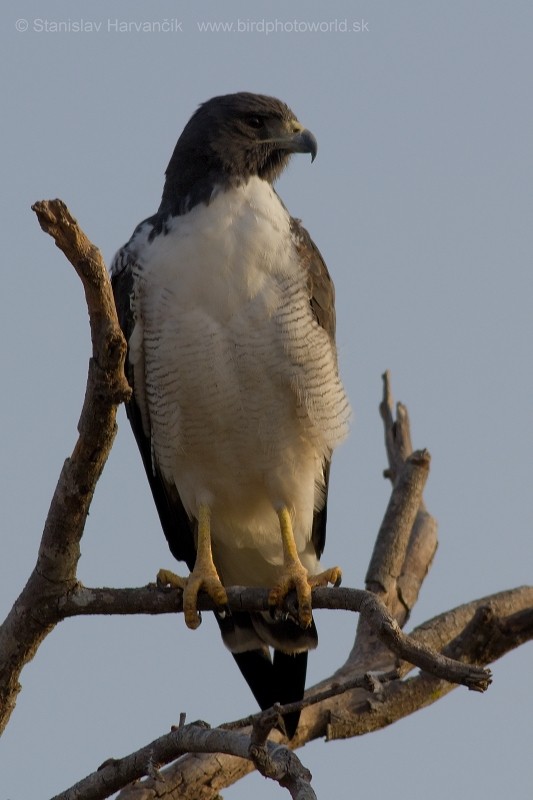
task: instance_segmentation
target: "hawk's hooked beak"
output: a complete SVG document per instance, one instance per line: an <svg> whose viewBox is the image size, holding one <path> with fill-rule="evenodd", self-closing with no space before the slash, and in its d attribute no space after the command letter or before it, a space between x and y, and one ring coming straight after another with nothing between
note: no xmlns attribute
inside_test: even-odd
<svg viewBox="0 0 533 800"><path fill-rule="evenodd" d="M283 132L282 134L274 135L265 141L273 142L279 147L294 153L310 153L313 162L317 154L318 145L315 137L309 130L304 128L298 121L295 120L290 123L290 132Z"/></svg>
<svg viewBox="0 0 533 800"><path fill-rule="evenodd" d="M311 159L313 162L317 154L318 145L315 136L308 129L302 128L295 133L294 133L290 140L291 143L289 148L292 152L311 153Z"/></svg>

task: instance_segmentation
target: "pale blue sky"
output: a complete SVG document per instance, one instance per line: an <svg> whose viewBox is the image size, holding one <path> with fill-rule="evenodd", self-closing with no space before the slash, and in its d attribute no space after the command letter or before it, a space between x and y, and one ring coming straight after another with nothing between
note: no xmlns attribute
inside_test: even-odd
<svg viewBox="0 0 533 800"><path fill-rule="evenodd" d="M84 391L90 342L82 285L64 258L39 228L29 205L37 199L61 196L108 261L140 220L157 209L165 167L180 131L199 102L221 93L246 89L275 95L287 102L319 141L318 159L295 157L277 187L289 210L304 221L324 256L337 285L338 340L342 373L356 414L352 434L336 457L332 476L329 531L324 563L343 565L346 585L360 587L390 489L380 476L385 463L378 407L383 369L392 369L394 395L409 405L415 446L428 447L434 460L425 499L440 523L440 548L412 620L414 624L470 599L532 581L531 420L533 106L531 100L533 6L528 2L332 2L327 9L317 2L270 3L84 2L4 2L0 14L2 69L2 229L4 251L0 354L4 372L1 507L3 512L0 611L6 613L33 566L46 512L61 465L73 446ZM253 711L254 701L208 617L198 632L185 631L182 618L71 619L52 632L22 675L23 690L0 748L1 799L48 798L97 767L107 757L124 755L170 728L181 712L216 723ZM531 794L532 650L530 644L494 665L494 685L482 696L459 689L436 705L379 733L348 742L310 745L300 754L312 772L319 799L355 792L443 800L452 793L475 800ZM174 566L158 523L130 430L122 410L117 441L97 491L83 541L79 577L87 585L137 586L152 580L160 566ZM350 651L354 620L340 615L317 614L321 644L310 665L308 684L328 675ZM284 22L278 33L201 33L198 22L234 22ZM282 796L281 790L255 775L223 794L229 800ZM136 22L180 21L183 32L117 32L115 21ZM290 32L294 22L335 22L342 29L345 21L369 28L358 32ZM100 23L99 32L53 32L42 27L67 20ZM17 30L17 20L27 20L27 30Z"/></svg>

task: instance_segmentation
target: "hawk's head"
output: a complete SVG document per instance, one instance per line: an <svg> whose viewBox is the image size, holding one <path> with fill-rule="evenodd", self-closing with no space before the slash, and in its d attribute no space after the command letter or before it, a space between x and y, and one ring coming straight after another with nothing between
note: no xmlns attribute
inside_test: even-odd
<svg viewBox="0 0 533 800"><path fill-rule="evenodd" d="M163 199L168 201L189 194L200 181L235 183L255 175L271 182L275 180L286 165L291 154L296 152L310 153L313 160L317 152L317 143L313 134L302 126L288 106L277 99L267 96L243 92L215 97L201 105L186 125L178 141L166 172L166 181Z"/></svg>

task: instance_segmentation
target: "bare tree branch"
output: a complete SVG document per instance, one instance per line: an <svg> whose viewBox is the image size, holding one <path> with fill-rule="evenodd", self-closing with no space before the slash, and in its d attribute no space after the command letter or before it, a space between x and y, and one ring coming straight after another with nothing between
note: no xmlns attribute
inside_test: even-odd
<svg viewBox="0 0 533 800"><path fill-rule="evenodd" d="M352 589L318 589L313 592L313 607L354 611L361 614L355 643L347 662L331 677L309 690L301 703L288 705L282 711L302 709L301 724L289 747L294 748L320 736L331 738L359 735L387 725L438 699L459 683L482 692L490 681L490 672L481 667L533 637L533 587L523 587L466 604L431 620L407 635L401 632L429 569L437 546L436 523L424 506L422 493L429 469L428 451L412 452L410 425L406 408L398 403L394 419L389 373L385 373L381 407L389 466L385 472L394 487L368 570L367 591ZM131 395L123 371L126 346L118 324L108 275L99 251L91 244L60 200L37 203L34 208L42 228L52 236L82 279L89 313L93 351L76 447L63 467L46 522L35 569L0 630L0 733L15 704L21 667L32 658L44 637L64 618L86 614L154 614L182 612L181 591L161 591L152 586L135 589L92 589L81 586L76 579L79 545L92 497L115 435L116 406ZM150 776L120 793L123 800L159 797L208 800L254 767L283 786L298 800L314 799L309 773L281 741L281 734L272 728L283 709L278 707L209 731L202 725L183 725L126 758L106 762L101 769L58 797L80 800L106 796L142 776ZM268 591L235 587L228 589L229 607L235 611L268 609ZM199 607L208 611L214 607L206 595L199 595ZM408 679L414 664L424 671ZM164 770L159 768L188 750ZM295 599L289 597L287 603L294 612Z"/></svg>
<svg viewBox="0 0 533 800"><path fill-rule="evenodd" d="M397 581L397 599L395 605L390 609L399 623L403 626L418 598L419 591L432 563L437 547L437 521L428 513L422 497L406 549L404 562ZM403 465L412 452L410 423L407 408L401 403L397 403L395 420L393 414L393 401L390 383L390 374L387 370L383 376L383 397L380 406L380 413L384 423L385 441L389 467L383 474L391 478L393 486L398 479Z"/></svg>
<svg viewBox="0 0 533 800"><path fill-rule="evenodd" d="M395 590L405 559L409 540L415 519L421 503L423 490L429 473L430 457L426 450L415 452L408 456L402 466L395 483L387 509L376 540L365 582L368 589L384 599L389 608L387 599Z"/></svg>
<svg viewBox="0 0 533 800"><path fill-rule="evenodd" d="M419 506L410 535L406 543L404 558L396 583L396 592L390 586L389 595L389 609L402 627L408 619L411 611L417 600L420 589L429 571L438 546L436 520L429 514L421 497ZM396 419L393 414L393 401L390 383L390 374L387 370L383 376L383 397L380 406L380 413L384 424L385 442L389 465L388 469L384 471L384 475L390 478L394 486L400 478L403 466L412 452L410 422L407 409L401 402L396 405Z"/></svg>
<svg viewBox="0 0 533 800"><path fill-rule="evenodd" d="M210 729L204 722L178 727L124 758L108 760L95 772L65 791L55 796L52 800L101 800L131 782L152 772L154 784L165 784L165 779L159 768L176 758L184 752L228 754L249 761L266 777L276 781L289 791L294 800L316 800L316 796L310 785L311 775L295 754L283 745L269 742L251 744L249 735L221 728Z"/></svg>
<svg viewBox="0 0 533 800"><path fill-rule="evenodd" d="M399 657L428 671L435 675L478 691L484 691L490 683L490 673L483 669L455 662L418 642L403 633L378 596L368 591L338 587L334 588L318 588L313 591L312 598L313 608L354 611L364 617L370 629L386 644L387 648ZM64 616L69 609L75 615L93 613L140 613L140 599L144 597L144 613L167 613L171 611L182 611L182 589L162 591L149 587L142 589L114 589L90 590L80 587L71 592L68 598L59 602ZM228 587L228 608L233 611L268 611L269 591L258 588ZM215 610L214 602L203 592L199 597L199 610ZM169 598L166 607L157 595L165 595Z"/></svg>
<svg viewBox="0 0 533 800"><path fill-rule="evenodd" d="M251 760L268 777L279 779L279 762L273 768L269 749L264 755L261 750L272 724L279 713L310 705L321 704L310 712L324 714L328 700L342 693L343 706L352 689L358 689L341 717L330 717L325 732L328 739L344 738L362 734L385 726L433 702L454 688L449 682L422 673L417 677L406 682L393 679L395 675L377 676L361 676L318 693L308 692L302 704L293 704L223 726L220 730L253 724L260 728L262 719L268 719L263 733L254 743L247 734L242 738L252 747ZM533 603L533 588L524 588L486 598L442 615L442 625L452 634L451 623L453 619L464 620L469 609L470 621L445 649L456 658L479 660L480 655L489 660L499 657L526 638L533 638L530 608L502 618L497 614L510 608ZM143 768L146 775L147 755L157 764L167 763L185 749L182 738L177 742L168 735L126 758L106 764L105 783L108 794L138 776L136 770ZM161 795L161 779L165 780L165 795L169 797L176 780L176 770L181 769L179 785L195 785L190 774L183 777L189 763L194 765L193 775L198 767L197 752L207 752L214 744L212 738L206 750L188 741L187 747L195 752L194 759L184 756L167 771L120 794L123 800L151 796L151 787ZM108 795L91 793L94 781L99 788L103 778L96 773L53 800L100 797ZM202 761L201 773L207 787L215 785L217 790L221 788L213 773L207 770L207 762L217 773L222 763L225 771L229 761L218 757ZM232 756L244 757L233 739L217 745L217 752L225 754L232 764ZM301 789L308 792L308 786L297 781L293 796L307 797L296 793ZM423 627L413 632L413 638L425 636ZM239 778L251 768L243 764L238 772ZM304 744L300 734L291 746ZM282 765L287 763L286 751L283 751ZM485 624L489 615L492 621L490 629ZM412 667L404 664L402 672L408 672ZM308 720L304 720L304 728L311 730ZM234 778L235 768L227 773ZM441 624L438 617L434 622L437 627ZM331 596L336 590L326 590ZM75 788L78 794L70 794ZM195 796L196 788L189 796Z"/></svg>
<svg viewBox="0 0 533 800"><path fill-rule="evenodd" d="M421 671L415 678L380 681L381 686L361 688L359 684L365 676L337 674L306 691L306 698L316 697L319 701L304 709L296 736L288 745L295 749L314 739L325 737L330 740L361 735L386 727L438 700L457 686ZM455 658L477 658L476 645L478 640L477 624L470 625L480 609L491 608L495 625L505 639L488 636L494 650L484 649L486 663L492 662L522 643L527 630L529 640L533 637L528 621L533 607L533 587L521 587L476 600L455 608L414 629L410 634L412 639L442 649L450 647ZM162 772L166 779L164 798L215 800L221 790L240 779L250 771L250 764L228 755L215 756L188 754L181 757ZM119 794L120 800L152 800L160 795L161 786L149 779L125 789ZM400 673L405 676L414 668L404 661L399 666ZM386 669L394 669L397 661L390 652ZM260 714L235 723L253 724ZM337 692L339 685L345 687L341 693ZM272 735L279 738L280 734L275 730ZM368 669L379 668L369 663ZM517 623L514 631L512 620Z"/></svg>
<svg viewBox="0 0 533 800"><path fill-rule="evenodd" d="M40 643L53 627L53 620L39 617L35 607L45 598L59 597L75 585L77 562L80 554L79 545L94 490L110 450L116 431L116 406L130 396L130 390L124 375L125 342L118 324L111 288L105 265L99 251L91 244L60 200L36 203L33 208L43 229L50 234L74 266L83 283L89 311L93 352L90 363L85 400L79 424L79 437L71 457L65 461L50 507L42 538L36 565L26 585L0 629L0 734L10 718L20 687L18 679L23 665L32 659Z"/></svg>
<svg viewBox="0 0 533 800"><path fill-rule="evenodd" d="M416 601L423 582L429 571L437 546L437 525L435 520L427 511L424 504L422 494L428 475L430 459L427 451L412 452L411 433L407 409L401 403L397 404L395 420L389 371L383 374L383 395L379 410L384 424L385 443L389 465L383 474L391 479L393 486L392 495L377 537L366 578L366 588L380 596L393 616L402 628L405 624ZM380 661L378 653L386 663L388 656L374 631L364 618L360 618L356 631L355 643L342 670L350 671L353 666Z"/></svg>
<svg viewBox="0 0 533 800"><path fill-rule="evenodd" d="M509 592L503 592L465 605L439 616L432 621L434 627L429 629L428 622L413 631L412 638L426 639L428 632L433 639L436 630L443 641L450 637L443 649L443 655L471 663L491 663L518 646L527 638L533 639L533 627L525 621L531 614L531 608L506 616L508 609L530 604L533 600L533 587L523 587ZM386 726L397 719L398 712L403 717L431 704L453 690L453 684L422 671L418 676L409 680L383 684L383 690L378 703L371 703L373 730ZM329 724L327 734L327 739L346 738L368 732L364 723L365 711L361 714L354 714L351 719L347 716L338 723ZM407 675L412 669L412 665L405 663L398 665L399 675ZM516 627L512 622L520 620ZM457 628L463 622L464 628ZM457 634L451 638L455 630Z"/></svg>
<svg viewBox="0 0 533 800"><path fill-rule="evenodd" d="M396 409L396 420L394 416L394 405L389 370L382 375L383 385L383 394L379 409L384 425L385 444L389 466L384 472L384 476L390 478L391 482L395 483L404 463L413 451L409 419L406 407L402 403L398 403Z"/></svg>

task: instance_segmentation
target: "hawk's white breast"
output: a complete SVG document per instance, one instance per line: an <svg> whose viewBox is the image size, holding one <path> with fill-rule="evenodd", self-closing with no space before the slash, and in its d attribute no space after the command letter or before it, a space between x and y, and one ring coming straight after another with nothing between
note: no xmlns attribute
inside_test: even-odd
<svg viewBox="0 0 533 800"><path fill-rule="evenodd" d="M130 340L130 357L135 369L135 390L153 446L153 456L167 482L175 484L188 514L196 515L199 503L208 503L212 510L212 530L215 558L225 583L273 584L271 570L283 561L276 509L286 504L294 515L295 538L305 566L315 573L317 562L309 542L314 508L320 506L323 483L322 461L346 435L349 413L348 403L337 375L334 345L312 315L304 272L290 230L288 213L268 182L253 177L244 186L215 193L208 205L199 204L186 214L170 219L167 233L149 239L150 224L141 227L129 246L136 263L133 307L136 324ZM249 549L249 558L232 559L235 548ZM248 575L236 573L237 565L247 564Z"/></svg>

